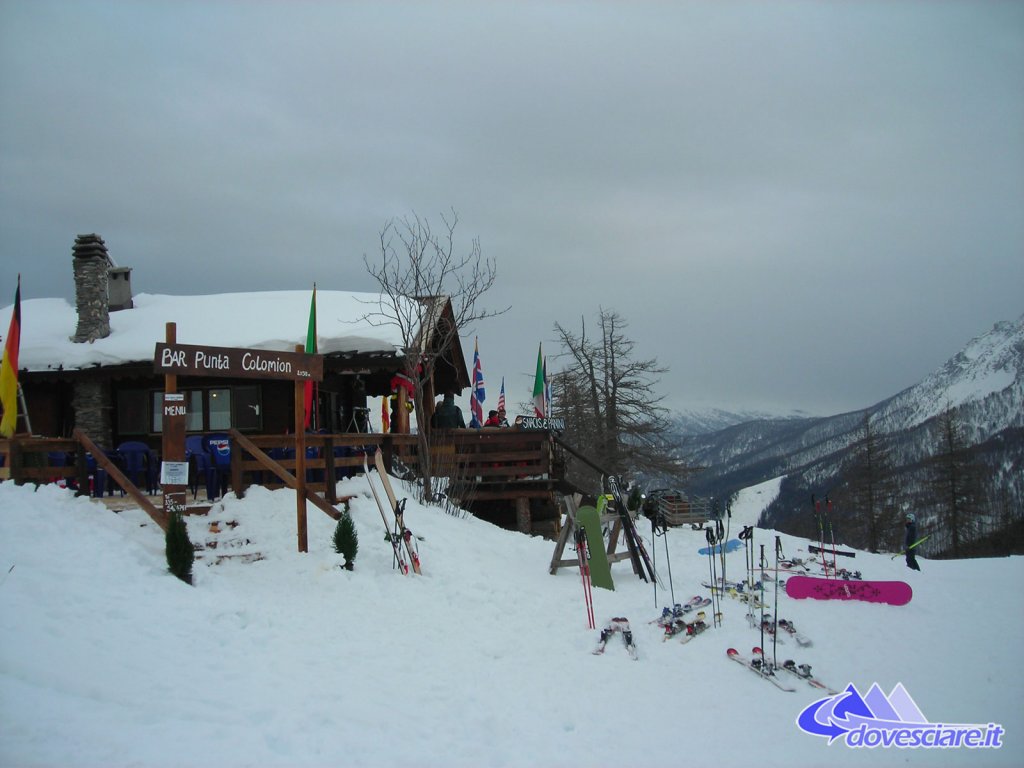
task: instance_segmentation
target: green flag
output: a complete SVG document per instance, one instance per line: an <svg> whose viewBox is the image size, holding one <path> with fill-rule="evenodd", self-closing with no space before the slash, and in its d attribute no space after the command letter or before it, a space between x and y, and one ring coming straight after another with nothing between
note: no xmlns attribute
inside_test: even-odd
<svg viewBox="0 0 1024 768"><path fill-rule="evenodd" d="M533 394L533 400L535 411L535 416L542 418L546 417L545 387L544 374L544 364L541 344L538 349L538 355L536 373Z"/></svg>
<svg viewBox="0 0 1024 768"><path fill-rule="evenodd" d="M309 315L305 352L309 354L317 354L316 293L316 286L314 282ZM305 416L304 426L308 430L312 426L315 430L315 423L313 419L313 413L315 401L314 394L314 381L306 381L304 392Z"/></svg>

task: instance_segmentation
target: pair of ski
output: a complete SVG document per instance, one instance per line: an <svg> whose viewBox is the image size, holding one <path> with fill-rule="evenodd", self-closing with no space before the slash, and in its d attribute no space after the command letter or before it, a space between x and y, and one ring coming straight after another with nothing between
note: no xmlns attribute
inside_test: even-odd
<svg viewBox="0 0 1024 768"><path fill-rule="evenodd" d="M602 631L597 645L593 651L593 655L603 655L608 641L615 633L621 633L623 638L624 644L628 654L634 660L638 660L638 654L634 643L629 621L624 617L616 617L610 620Z"/></svg>
<svg viewBox="0 0 1024 768"><path fill-rule="evenodd" d="M804 664L798 664L793 660L785 660L781 668L800 678L805 681L811 686L825 691L831 695L837 695L839 692L834 690L812 675L810 665Z"/></svg>
<svg viewBox="0 0 1024 768"><path fill-rule="evenodd" d="M711 604L712 600L698 595L683 604L676 603L671 609L667 607L664 608L661 616L648 623L656 623L660 626L665 627L670 625L687 613L707 606Z"/></svg>
<svg viewBox="0 0 1024 768"><path fill-rule="evenodd" d="M705 620L705 615L704 611L699 611L691 622L687 622L683 619L678 619L670 625L666 626L663 641L668 639L677 635L683 635L680 639L681 644L687 643L695 637L705 631L708 627Z"/></svg>
<svg viewBox="0 0 1024 768"><path fill-rule="evenodd" d="M746 667L763 679L767 680L781 690L794 693L796 689L786 684L775 675L776 668L765 659L763 651L760 647L755 646L752 650L753 658L749 660L733 648L727 649L727 657ZM812 675L810 666L806 664L797 665L793 660L786 660L780 668L803 680L813 687L826 691L832 696L838 693Z"/></svg>
<svg viewBox="0 0 1024 768"><path fill-rule="evenodd" d="M417 574L421 574L420 559L412 539L412 533L404 525L404 498L400 504L394 493L380 450L376 450L375 465L378 477L388 499L394 519L393 527L389 522L388 515L372 481L366 455L363 456L364 469L367 480L384 522L386 536L393 548L395 560L400 571L406 576L410 570L403 552L403 548L412 564L412 570Z"/></svg>
<svg viewBox="0 0 1024 768"><path fill-rule="evenodd" d="M771 615L765 615L760 624L757 621L755 616L748 614L752 628L762 629L769 635L777 636L780 642L782 641L783 632L791 637L802 647L809 647L813 644L812 640L798 631L793 623L785 619L779 619L777 623L773 619Z"/></svg>
<svg viewBox="0 0 1024 768"><path fill-rule="evenodd" d="M781 690L788 692L795 692L796 690L785 683L775 676L773 667L765 660L762 649L756 646L752 649L753 658L749 659L743 656L735 648L727 648L727 654L728 658L744 666L760 677L766 680Z"/></svg>

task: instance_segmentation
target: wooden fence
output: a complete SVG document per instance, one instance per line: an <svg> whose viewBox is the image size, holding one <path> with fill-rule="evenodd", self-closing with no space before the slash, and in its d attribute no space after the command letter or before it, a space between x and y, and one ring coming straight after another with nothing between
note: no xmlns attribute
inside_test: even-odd
<svg viewBox="0 0 1024 768"><path fill-rule="evenodd" d="M431 439L432 475L445 479L446 494L468 508L479 502L509 502L515 506L521 531L528 528L530 499L549 499L562 479L562 463L554 459L551 435L546 431L512 429L462 429L436 433ZM335 487L337 480L363 472L364 458L372 465L374 452L382 450L386 467L392 468L398 460L418 475L420 461L417 435L346 433L305 435L307 489L320 494L331 504L337 503ZM91 480L88 465L89 451L79 439L17 437L0 441L0 480L11 479L17 482L47 483L64 480L88 494ZM283 487L285 483L252 455L235 436L231 436L231 487L240 497L249 486ZM281 467L294 474L296 466L294 437L287 435L246 435L244 440L269 455Z"/></svg>

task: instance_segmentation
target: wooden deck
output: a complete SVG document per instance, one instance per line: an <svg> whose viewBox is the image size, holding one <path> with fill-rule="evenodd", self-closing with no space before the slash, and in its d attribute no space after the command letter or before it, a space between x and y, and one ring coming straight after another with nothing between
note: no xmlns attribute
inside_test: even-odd
<svg viewBox="0 0 1024 768"><path fill-rule="evenodd" d="M510 428L453 430L435 435L430 448L434 478L439 478L449 501L480 517L507 528L552 537L557 535L560 515L557 495L564 485L563 466L549 432ZM420 461L417 435L344 433L305 435L307 488L331 504L337 503L336 482L363 472L364 456L371 465L375 451L380 450L392 475L417 474ZM63 481L88 491L90 479L86 464L86 447L77 439L18 437L0 441L0 479L39 483ZM248 435L231 438L231 489L241 496L249 486L281 487L285 484L242 446L246 443L273 457L275 462L294 475L296 465L294 439L287 435ZM108 505L130 504L113 500L117 497L104 497ZM151 498L158 509L160 496ZM200 501L206 495L201 482Z"/></svg>

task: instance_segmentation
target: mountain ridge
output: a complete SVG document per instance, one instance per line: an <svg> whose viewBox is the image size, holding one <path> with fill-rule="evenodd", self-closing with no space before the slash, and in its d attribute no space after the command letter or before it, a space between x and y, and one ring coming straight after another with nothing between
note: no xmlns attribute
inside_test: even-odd
<svg viewBox="0 0 1024 768"><path fill-rule="evenodd" d="M688 491L698 496L727 497L741 488L783 475L790 481L768 513L769 522L784 529L787 520L806 508L808 489L818 489L820 495L842 483L844 465L848 464L867 418L873 430L892 449L898 475L912 478L912 496L920 504L919 486L925 483L923 466L934 452L938 420L947 409L953 409L964 428L966 441L990 470L990 485L1004 484L1011 504L1019 509L1024 493L1024 483L1019 478L1024 446L1024 314L1016 322L1002 321L973 339L937 369L916 384L867 408L825 417L766 417L732 423L717 431L678 433L678 458L703 469L693 478ZM1000 489L992 487L990 497Z"/></svg>

